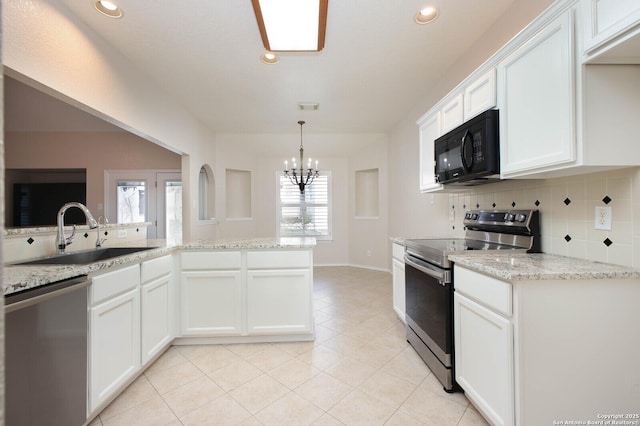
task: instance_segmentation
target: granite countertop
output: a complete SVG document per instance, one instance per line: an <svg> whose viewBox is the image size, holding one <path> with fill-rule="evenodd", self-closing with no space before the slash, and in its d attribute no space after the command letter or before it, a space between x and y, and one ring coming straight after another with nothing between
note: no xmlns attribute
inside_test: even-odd
<svg viewBox="0 0 640 426"><path fill-rule="evenodd" d="M75 277L95 273L117 266L137 262L171 253L178 250L259 249L276 249L313 248L316 244L315 238L303 238L288 237L284 238L234 239L209 241L205 240L184 243L177 245L167 245L165 240L145 240L127 244L128 247L153 247L153 250L147 250L96 262L85 265L6 265L3 269L3 291L5 295Z"/></svg>
<svg viewBox="0 0 640 426"><path fill-rule="evenodd" d="M537 280L562 280L615 279L640 279L640 269L617 265L557 255L540 253L534 254L521 253L516 254L489 252L473 252L469 253L449 255L449 259L459 265L500 279L512 281Z"/></svg>

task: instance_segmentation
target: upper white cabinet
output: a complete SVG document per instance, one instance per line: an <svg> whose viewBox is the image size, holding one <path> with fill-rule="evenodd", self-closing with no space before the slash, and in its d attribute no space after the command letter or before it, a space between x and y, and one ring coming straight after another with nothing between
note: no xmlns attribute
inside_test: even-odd
<svg viewBox="0 0 640 426"><path fill-rule="evenodd" d="M640 63L640 2L636 0L582 0L582 8L584 16L583 32L584 40L584 59L590 62L607 63Z"/></svg>
<svg viewBox="0 0 640 426"><path fill-rule="evenodd" d="M439 109L424 116L418 121L419 129L419 159L420 165L419 169L420 177L420 192L426 192L433 191L442 189L442 185L436 182L435 177L435 165L434 142L441 134L441 115Z"/></svg>
<svg viewBox="0 0 640 426"><path fill-rule="evenodd" d="M503 60L498 66L498 103L500 114L501 160L501 172L503 177L507 178L519 173L540 168L546 168L575 160L575 123L573 63L573 11L569 10L549 24Z"/></svg>
<svg viewBox="0 0 640 426"><path fill-rule="evenodd" d="M441 119L442 123L441 130L441 134L444 134L464 123L464 109L463 102L464 98L462 93L458 93L450 99L450 101L441 108Z"/></svg>
<svg viewBox="0 0 640 426"><path fill-rule="evenodd" d="M464 115L464 122L483 112L496 106L496 70L492 69L472 80L470 84L465 88L464 93L463 105Z"/></svg>
<svg viewBox="0 0 640 426"><path fill-rule="evenodd" d="M435 180L434 165L434 140L481 113L496 106L496 72L494 67L487 71L480 70L472 75L417 121L419 128L419 156L420 168L419 174L420 180L419 184L421 192L431 192L440 190L444 187Z"/></svg>

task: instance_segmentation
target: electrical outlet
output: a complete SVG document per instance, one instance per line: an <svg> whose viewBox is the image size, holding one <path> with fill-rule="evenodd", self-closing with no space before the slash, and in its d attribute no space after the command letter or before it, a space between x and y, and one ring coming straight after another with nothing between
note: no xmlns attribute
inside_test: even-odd
<svg viewBox="0 0 640 426"><path fill-rule="evenodd" d="M371 250L367 250L366 255L368 256L366 257L371 257Z"/></svg>
<svg viewBox="0 0 640 426"><path fill-rule="evenodd" d="M126 238L128 233L126 229L119 229L117 232L117 238Z"/></svg>
<svg viewBox="0 0 640 426"><path fill-rule="evenodd" d="M455 224L455 208L454 210L453 208L449 210L449 222L453 224L454 222Z"/></svg>
<svg viewBox="0 0 640 426"><path fill-rule="evenodd" d="M595 206L595 219L594 228L601 230L611 230L612 218L612 208L609 206Z"/></svg>

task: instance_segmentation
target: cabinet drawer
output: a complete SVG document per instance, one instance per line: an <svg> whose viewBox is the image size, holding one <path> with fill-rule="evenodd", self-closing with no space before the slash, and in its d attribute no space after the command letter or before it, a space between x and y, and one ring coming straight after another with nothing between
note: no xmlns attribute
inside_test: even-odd
<svg viewBox="0 0 640 426"><path fill-rule="evenodd" d="M171 274L172 268L172 256L169 255L143 262L141 266L141 282L145 283L155 279L163 275Z"/></svg>
<svg viewBox="0 0 640 426"><path fill-rule="evenodd" d="M91 295L91 304L94 305L119 294L135 288L140 285L140 266L136 264L122 269L96 276L92 278Z"/></svg>
<svg viewBox="0 0 640 426"><path fill-rule="evenodd" d="M512 284L467 269L456 266L454 273L454 285L455 291L465 295L470 298L475 300L505 315L512 316Z"/></svg>
<svg viewBox="0 0 640 426"><path fill-rule="evenodd" d="M394 258L403 262L404 262L405 248L405 246L396 243L392 243L392 254L393 258Z"/></svg>
<svg viewBox="0 0 640 426"><path fill-rule="evenodd" d="M181 262L182 260L182 270L204 270L241 269L241 253L238 251L220 251L218 252L188 252L182 253Z"/></svg>
<svg viewBox="0 0 640 426"><path fill-rule="evenodd" d="M247 253L247 269L263 269L286 268L302 268L311 266L311 257L309 251L279 251L251 251Z"/></svg>

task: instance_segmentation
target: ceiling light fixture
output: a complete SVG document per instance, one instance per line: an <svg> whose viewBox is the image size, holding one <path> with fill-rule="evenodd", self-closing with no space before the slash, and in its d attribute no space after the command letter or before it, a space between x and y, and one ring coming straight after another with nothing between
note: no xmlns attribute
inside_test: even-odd
<svg viewBox="0 0 640 426"><path fill-rule="evenodd" d="M105 15L112 18L122 18L123 14L122 10L114 3L110 1L104 0L99 0L94 3L95 8L100 12Z"/></svg>
<svg viewBox="0 0 640 426"><path fill-rule="evenodd" d="M319 103L305 102L299 102L298 105L298 109L304 111L314 111L319 109Z"/></svg>
<svg viewBox="0 0 640 426"><path fill-rule="evenodd" d="M275 54L271 52L267 51L261 56L261 60L265 63L270 64L277 64L279 61L279 57Z"/></svg>
<svg viewBox="0 0 640 426"><path fill-rule="evenodd" d="M321 51L324 47L325 41L328 0L252 0L254 11L264 46L269 51Z"/></svg>
<svg viewBox="0 0 640 426"><path fill-rule="evenodd" d="M419 24L426 24L434 21L438 17L439 13L438 9L433 6L428 6L418 11L415 17L415 21Z"/></svg>
<svg viewBox="0 0 640 426"><path fill-rule="evenodd" d="M288 177L292 184L297 185L302 195L305 191L305 187L311 185L315 178L319 176L318 169L318 160L315 161L315 170L312 166L312 159L308 158L306 173L304 167L303 154L304 152L302 138L302 127L305 123L305 121L298 121L300 128L300 150L299 148L300 156L300 168L297 169L296 159L292 157L292 169L288 170L288 161L284 161L285 165L284 176Z"/></svg>

